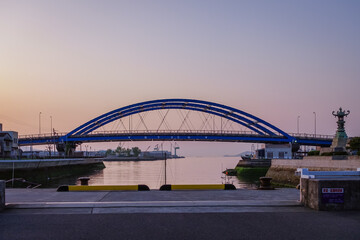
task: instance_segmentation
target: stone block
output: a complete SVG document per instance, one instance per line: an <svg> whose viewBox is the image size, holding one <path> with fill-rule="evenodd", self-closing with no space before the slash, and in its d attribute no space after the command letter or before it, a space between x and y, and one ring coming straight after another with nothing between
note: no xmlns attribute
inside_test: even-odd
<svg viewBox="0 0 360 240"><path fill-rule="evenodd" d="M4 211L5 205L5 194L6 182L4 180L0 180L0 213L3 209Z"/></svg>
<svg viewBox="0 0 360 240"><path fill-rule="evenodd" d="M360 178L338 179L310 179L302 178L301 181L300 202L305 206L317 210L360 210Z"/></svg>

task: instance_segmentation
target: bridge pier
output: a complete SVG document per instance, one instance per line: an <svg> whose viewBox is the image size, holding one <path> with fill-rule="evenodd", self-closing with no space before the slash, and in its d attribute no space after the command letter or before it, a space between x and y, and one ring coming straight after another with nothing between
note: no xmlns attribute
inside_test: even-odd
<svg viewBox="0 0 360 240"><path fill-rule="evenodd" d="M76 148L76 143L74 142L69 142L63 143L65 142L60 142L56 144L56 148L58 152L62 155L64 155L68 157L71 156L73 156Z"/></svg>

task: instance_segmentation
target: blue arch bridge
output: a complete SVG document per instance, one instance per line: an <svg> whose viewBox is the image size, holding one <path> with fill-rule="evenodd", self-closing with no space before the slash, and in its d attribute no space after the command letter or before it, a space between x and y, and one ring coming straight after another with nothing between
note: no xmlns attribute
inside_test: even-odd
<svg viewBox="0 0 360 240"><path fill-rule="evenodd" d="M161 99L138 103L116 109L95 118L87 122L67 133L55 133L48 134L26 135L19 137L19 145L22 146L56 144L59 151L67 144L74 146L82 143L89 142L126 141L205 141L228 142L271 143L277 144L286 143L314 146L330 146L332 141L333 136L327 135L303 134L290 134L283 131L279 128L262 119L241 110L228 106L212 102L192 99ZM177 115L170 114L170 110L175 111ZM112 124L111 130L104 129ZM173 122L177 122L177 126L171 126ZM153 116L149 119L149 113Z"/></svg>

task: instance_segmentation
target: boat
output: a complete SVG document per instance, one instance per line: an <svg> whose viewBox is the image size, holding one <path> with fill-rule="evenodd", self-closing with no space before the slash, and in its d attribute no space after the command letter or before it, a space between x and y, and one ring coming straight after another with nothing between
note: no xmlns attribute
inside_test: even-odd
<svg viewBox="0 0 360 240"><path fill-rule="evenodd" d="M244 160L251 160L253 156L252 154L244 154L246 155L242 155L241 158Z"/></svg>
<svg viewBox="0 0 360 240"><path fill-rule="evenodd" d="M230 176L236 176L237 175L237 171L234 169L226 169L226 170L221 173L225 173L223 174Z"/></svg>

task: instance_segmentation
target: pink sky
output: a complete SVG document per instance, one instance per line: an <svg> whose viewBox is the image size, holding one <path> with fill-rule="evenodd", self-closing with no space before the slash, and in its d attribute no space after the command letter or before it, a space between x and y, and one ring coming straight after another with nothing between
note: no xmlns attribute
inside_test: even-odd
<svg viewBox="0 0 360 240"><path fill-rule="evenodd" d="M298 115L300 117L300 132L314 133L314 111L317 115L317 134L335 134L336 122L331 112L341 107L351 111L346 124L348 136L360 136L360 65L360 14L360 3L356 1L255 1L145 1L31 1L0 1L0 120L5 130L14 130L22 134L38 133L38 112L42 112L42 132L50 132L50 116L53 116L53 127L59 131L66 132L95 117L108 111L137 102L165 98L192 98L221 103L246 111L267 121L287 132L296 132ZM229 144L181 143L192 154L200 154L204 151L214 154L238 153L249 148L249 144Z"/></svg>

